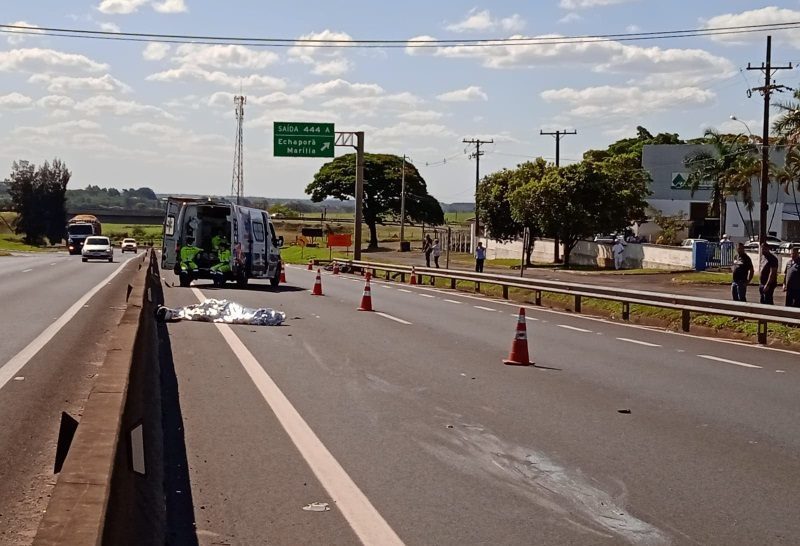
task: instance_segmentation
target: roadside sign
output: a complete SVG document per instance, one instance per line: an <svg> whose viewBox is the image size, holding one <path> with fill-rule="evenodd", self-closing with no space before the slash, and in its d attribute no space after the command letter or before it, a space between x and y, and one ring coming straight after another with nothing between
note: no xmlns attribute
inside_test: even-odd
<svg viewBox="0 0 800 546"><path fill-rule="evenodd" d="M350 247L352 244L352 239L351 234L328 234L327 239L327 247Z"/></svg>
<svg viewBox="0 0 800 546"><path fill-rule="evenodd" d="M334 157L335 139L334 123L326 123L280 122L274 122L274 156L279 157Z"/></svg>

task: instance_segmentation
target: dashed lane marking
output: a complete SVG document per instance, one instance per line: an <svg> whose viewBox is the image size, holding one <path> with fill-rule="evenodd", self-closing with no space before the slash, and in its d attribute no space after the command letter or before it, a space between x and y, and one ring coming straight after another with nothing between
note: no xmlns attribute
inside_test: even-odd
<svg viewBox="0 0 800 546"><path fill-rule="evenodd" d="M622 341L649 347L662 347L662 345L647 342L639 340L632 339L628 338L618 337L615 339Z"/></svg>
<svg viewBox="0 0 800 546"><path fill-rule="evenodd" d="M584 333L591 333L592 331L590 330L572 326L560 324L556 325L561 328L567 329Z"/></svg>
<svg viewBox="0 0 800 546"><path fill-rule="evenodd" d="M731 360L710 355L702 355L697 355L697 356L704 359L720 362L730 364L748 368L762 369L761 366L754 365L738 361Z"/></svg>
<svg viewBox="0 0 800 546"><path fill-rule="evenodd" d="M398 289L398 291L406 293L412 293L412 291L405 289Z"/></svg>
<svg viewBox="0 0 800 546"><path fill-rule="evenodd" d="M363 544L398 545L404 544L399 537L313 431L255 357L242 342L230 326L223 324L214 324L251 379L261 395L267 403L313 472L330 495L333 503L341 512ZM200 302L206 298L201 291L194 287L193 292Z"/></svg>
<svg viewBox="0 0 800 546"><path fill-rule="evenodd" d="M375 312L375 314L391 320L405 325L411 325L412 323L408 321L393 316L386 313L380 312Z"/></svg>
<svg viewBox="0 0 800 546"><path fill-rule="evenodd" d="M443 301L454 304L462 304L462 302L450 299L444 299Z"/></svg>
<svg viewBox="0 0 800 546"><path fill-rule="evenodd" d="M418 294L419 296L429 298L435 298L435 296L428 294Z"/></svg>
<svg viewBox="0 0 800 546"><path fill-rule="evenodd" d="M22 270L22 273L26 273L34 270L31 268L27 268L29 269Z"/></svg>
<svg viewBox="0 0 800 546"><path fill-rule="evenodd" d="M496 311L495 309L476 305L477 306L473 306L474 308L482 310L491 312L495 312Z"/></svg>

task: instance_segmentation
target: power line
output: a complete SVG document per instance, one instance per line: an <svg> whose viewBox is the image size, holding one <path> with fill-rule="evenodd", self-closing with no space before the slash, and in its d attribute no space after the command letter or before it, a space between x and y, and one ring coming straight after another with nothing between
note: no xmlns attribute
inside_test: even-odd
<svg viewBox="0 0 800 546"><path fill-rule="evenodd" d="M31 27L16 25L0 25L0 33L123 41L181 43L203 45L244 45L256 47L342 48L413 48L496 47L568 44L619 41L637 41L723 35L730 35L800 29L800 20L781 23L763 24L633 33L603 34L562 36L520 37L485 39L356 39L270 38L149 33L137 32L116 32L54 27Z"/></svg>

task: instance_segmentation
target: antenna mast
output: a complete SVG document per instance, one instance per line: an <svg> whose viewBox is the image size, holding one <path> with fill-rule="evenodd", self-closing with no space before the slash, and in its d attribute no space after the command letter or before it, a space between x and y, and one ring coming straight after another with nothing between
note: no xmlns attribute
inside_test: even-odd
<svg viewBox="0 0 800 546"><path fill-rule="evenodd" d="M234 97L236 121L237 127L232 181L231 190L231 195L236 197L236 203L241 205L241 200L243 196L244 188L243 157L243 130L244 104L246 104L246 97L242 95L238 95Z"/></svg>

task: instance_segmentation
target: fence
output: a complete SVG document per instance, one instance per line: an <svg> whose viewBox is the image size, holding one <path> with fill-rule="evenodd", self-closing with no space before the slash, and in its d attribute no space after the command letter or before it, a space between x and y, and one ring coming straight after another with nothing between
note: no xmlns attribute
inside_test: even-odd
<svg viewBox="0 0 800 546"><path fill-rule="evenodd" d="M734 245L731 243L722 243L708 242L706 245L707 251L706 268L722 268L731 266L733 262L735 254Z"/></svg>
<svg viewBox="0 0 800 546"><path fill-rule="evenodd" d="M434 278L450 279L452 289L456 289L458 280L475 282L475 290L480 291L481 283L501 286L503 298L508 299L510 287L533 291L536 305L541 305L543 292L572 295L574 312L581 313L582 298L593 298L620 302L622 319L626 321L630 319L631 304L643 305L680 311L682 331L689 332L692 313L728 316L758 322L757 341L761 344L767 344L768 322L800 327L800 309L673 294L552 281L473 272L467 271L416 267L415 271L421 284L424 275ZM376 277L379 271L384 271L388 280L392 273L399 275L403 283L413 268L408 266L362 261L348 261L349 265L355 270L365 271L371 270Z"/></svg>

